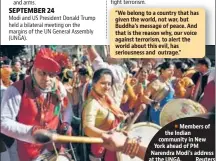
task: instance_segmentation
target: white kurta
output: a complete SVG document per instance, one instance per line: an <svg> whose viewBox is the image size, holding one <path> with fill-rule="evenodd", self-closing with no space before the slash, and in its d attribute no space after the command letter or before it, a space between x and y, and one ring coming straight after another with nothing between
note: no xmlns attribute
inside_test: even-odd
<svg viewBox="0 0 216 161"><path fill-rule="evenodd" d="M17 144L16 139L13 144L12 144L10 148L9 149L6 145L4 146L8 149L4 152L0 153L1 157L1 160L4 161L19 161L17 150ZM5 90L6 92L7 87L2 84L1 85L1 100L2 102L2 97L3 97Z"/></svg>
<svg viewBox="0 0 216 161"><path fill-rule="evenodd" d="M2 97L3 97L4 92L6 91L7 87L3 85L2 81L0 85L1 93L0 97L1 97L1 101L2 101ZM1 80L0 80L1 81Z"/></svg>
<svg viewBox="0 0 216 161"><path fill-rule="evenodd" d="M18 140L30 143L34 143L34 140L31 134L31 131L33 126L23 124L16 121L16 118L19 112L21 101L21 96L17 89L13 86L11 86L5 91L1 104L1 132L6 135L14 138ZM67 122L70 124L72 120L72 108L70 103L67 108L66 107L63 113L63 122ZM67 95L66 91L62 83L60 83L60 87L61 93L63 93L65 97ZM46 94L47 93L43 93L44 98Z"/></svg>

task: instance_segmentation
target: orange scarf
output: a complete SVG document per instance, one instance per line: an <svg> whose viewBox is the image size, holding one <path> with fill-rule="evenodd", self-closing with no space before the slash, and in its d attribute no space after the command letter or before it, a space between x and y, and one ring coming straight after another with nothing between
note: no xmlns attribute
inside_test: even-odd
<svg viewBox="0 0 216 161"><path fill-rule="evenodd" d="M124 116L124 114L120 108L116 106L108 95L107 96L106 94L104 99L100 98L102 97L98 95L94 89L92 89L90 93L90 97L91 96L98 101L101 106L105 108L107 108L118 118L122 118L120 117ZM107 106L108 104L108 108Z"/></svg>

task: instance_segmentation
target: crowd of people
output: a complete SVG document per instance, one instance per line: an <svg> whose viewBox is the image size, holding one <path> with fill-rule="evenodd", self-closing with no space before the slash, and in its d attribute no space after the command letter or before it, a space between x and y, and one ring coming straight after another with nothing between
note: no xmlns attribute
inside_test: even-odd
<svg viewBox="0 0 216 161"><path fill-rule="evenodd" d="M128 113L135 114L141 107L145 106L145 108L139 117L135 122L151 122L160 125L160 116L161 110L169 101L180 98L190 99L201 104L208 112L215 112L215 70L210 59L206 57L199 59L119 59L111 58L109 54L104 60L93 46L83 46L83 55L80 60L76 56L70 57L63 53L57 53L45 47L36 53L33 59L20 58L18 57L13 60L5 59L1 61L1 75L0 79L1 85L1 156L2 160L19 161L36 161L43 160L44 155L56 149L65 154L67 150L71 148L68 144L57 144L56 147L51 144L39 144L35 142L34 135L37 130L44 129L51 130L63 135L67 135L97 137L103 138L104 143L87 145L74 144L72 149L77 150L74 156L67 157L83 160L93 160L117 161L116 150L133 157L137 157L144 158L146 147L140 144L140 140L132 138L128 138L125 134L113 131L122 121L128 120Z"/></svg>

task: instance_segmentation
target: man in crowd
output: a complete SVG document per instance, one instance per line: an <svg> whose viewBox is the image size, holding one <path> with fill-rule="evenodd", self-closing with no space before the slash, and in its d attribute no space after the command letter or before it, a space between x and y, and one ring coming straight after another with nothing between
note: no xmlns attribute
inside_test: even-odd
<svg viewBox="0 0 216 161"><path fill-rule="evenodd" d="M208 80L208 78L210 71L209 69L211 68L211 62L209 58L205 57L206 58L200 59L198 60L197 65L196 67L197 71L192 77L191 79L192 79L195 85L195 88L192 95L192 99L195 101L199 101L201 98Z"/></svg>
<svg viewBox="0 0 216 161"><path fill-rule="evenodd" d="M24 79L24 75L25 75L22 71L22 66L20 61L17 61L12 64L13 68L13 73L11 75L11 80L14 82Z"/></svg>
<svg viewBox="0 0 216 161"><path fill-rule="evenodd" d="M70 125L72 117L71 106L68 102L66 96L66 91L63 85L56 78L57 73L61 71L61 66L59 61L53 56L51 51L47 49L42 49L37 53L31 75L23 80L16 82L5 91L1 106L1 132L6 135L11 137L17 139L17 148L20 161L33 161L42 160L41 155L48 152L53 149L49 145L45 145L35 144L35 139L34 141L33 134L39 129L48 129L56 131L57 130L62 134L69 134L71 130ZM69 129L66 132L65 129Z"/></svg>

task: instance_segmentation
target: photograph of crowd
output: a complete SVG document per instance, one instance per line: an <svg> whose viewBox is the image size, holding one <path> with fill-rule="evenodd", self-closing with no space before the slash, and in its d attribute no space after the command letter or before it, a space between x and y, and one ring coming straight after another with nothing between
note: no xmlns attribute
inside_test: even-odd
<svg viewBox="0 0 216 161"><path fill-rule="evenodd" d="M1 55L0 60L1 73L0 77L1 87L1 137L0 141L1 147L1 160L8 161L24 161L59 160L68 161L72 160L79 161L123 161L125 157L135 158L139 158L143 160L147 146L142 144L142 138L135 139L128 137L127 133L134 127L139 128L145 127L150 128L156 128L156 132L165 125L174 120L190 116L204 117L214 119L215 107L215 62L214 53L209 54L209 51L204 58L196 59L160 59L156 58L128 59L115 59L110 56L109 50L109 46L105 46L73 45L69 46L43 45L39 46L34 45L30 46L0 46ZM75 142L64 141L64 143L54 142L43 144L38 144L35 136L41 132L57 133L64 139L62 136L79 136Z"/></svg>

